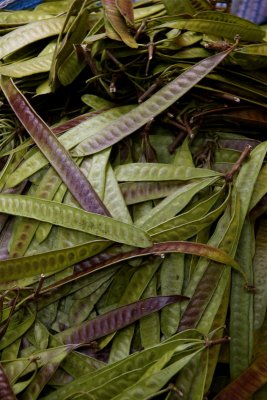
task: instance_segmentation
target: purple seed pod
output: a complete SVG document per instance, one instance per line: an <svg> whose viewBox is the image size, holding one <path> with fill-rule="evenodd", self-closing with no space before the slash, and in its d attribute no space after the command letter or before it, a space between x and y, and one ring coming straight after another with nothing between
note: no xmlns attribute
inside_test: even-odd
<svg viewBox="0 0 267 400"><path fill-rule="evenodd" d="M15 400L17 399L13 391L10 383L5 372L3 367L1 363L0 364L0 399L5 400Z"/></svg>
<svg viewBox="0 0 267 400"><path fill-rule="evenodd" d="M22 124L29 133L41 151L57 172L70 191L84 210L95 213L110 216L110 214L98 196L85 176L74 162L65 148L58 140L51 130L45 123L36 113L26 99L18 89L10 78L1 76L1 87L11 107Z"/></svg>
<svg viewBox="0 0 267 400"><path fill-rule="evenodd" d="M77 327L72 327L60 333L60 339L66 344L81 344L89 343L104 336L123 328L135 322L143 317L159 310L166 306L166 305L174 303L178 301L188 300L188 297L177 295L173 295L171 296L160 296L144 299L122 307L116 309L109 312L89 321L87 321Z"/></svg>

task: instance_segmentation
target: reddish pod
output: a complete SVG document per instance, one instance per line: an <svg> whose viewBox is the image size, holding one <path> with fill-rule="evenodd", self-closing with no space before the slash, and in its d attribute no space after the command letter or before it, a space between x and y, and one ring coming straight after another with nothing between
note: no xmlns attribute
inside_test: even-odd
<svg viewBox="0 0 267 400"><path fill-rule="evenodd" d="M0 399L5 400L15 400L17 399L11 387L11 385L8 379L3 367L1 363L0 364Z"/></svg>
<svg viewBox="0 0 267 400"><path fill-rule="evenodd" d="M143 317L159 310L169 304L189 299L188 297L177 295L171 296L160 296L148 298L116 309L109 312L89 321L84 322L83 324L77 327L71 328L64 331L60 334L60 337L63 342L67 344L82 344L89 343L95 340L125 327L135 322Z"/></svg>
<svg viewBox="0 0 267 400"><path fill-rule="evenodd" d="M29 133L39 148L57 172L70 191L84 210L105 215L110 215L108 211L101 201L89 182L85 176L77 166L70 156L68 152L41 118L36 113L26 99L18 89L10 78L1 76L1 86L6 97L15 113L22 124Z"/></svg>

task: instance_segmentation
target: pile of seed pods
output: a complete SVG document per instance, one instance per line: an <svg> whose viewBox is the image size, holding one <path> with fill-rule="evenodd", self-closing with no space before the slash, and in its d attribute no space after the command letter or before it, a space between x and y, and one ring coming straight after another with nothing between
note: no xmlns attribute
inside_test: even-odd
<svg viewBox="0 0 267 400"><path fill-rule="evenodd" d="M214 1L122 0L47 0L30 10L0 11L0 377L0 398L7 400L214 400L267 400L267 167L266 163L267 93L267 28L215 9Z"/></svg>

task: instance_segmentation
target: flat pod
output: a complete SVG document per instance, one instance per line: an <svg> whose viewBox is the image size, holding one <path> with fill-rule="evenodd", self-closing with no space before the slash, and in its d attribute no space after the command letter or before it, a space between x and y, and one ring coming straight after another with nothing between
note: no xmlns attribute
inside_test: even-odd
<svg viewBox="0 0 267 400"><path fill-rule="evenodd" d="M149 235L153 236L155 235L159 235L166 232L167 235L169 231L174 231L174 233L177 228L179 233L179 227L185 226L188 224L193 224L204 218L203 222L209 222L206 219L210 213L210 211L216 202L221 198L224 193L225 185L219 190L206 197L202 201L201 199L188 210L178 215L163 222L148 230ZM230 198L230 190L226 197L224 202L217 208L220 208L225 202L225 207ZM211 213L212 213L216 210L212 210ZM212 220L210 223L214 222Z"/></svg>
<svg viewBox="0 0 267 400"><path fill-rule="evenodd" d="M12 389L11 384L8 379L4 370L1 363L0 364L0 395L1 399L10 400L16 400L16 397Z"/></svg>
<svg viewBox="0 0 267 400"><path fill-rule="evenodd" d="M53 54L51 53L45 55L32 58L28 60L21 61L6 65L0 66L0 74L8 76L15 78L21 78L26 76L30 76L34 74L42 73L47 72L51 69Z"/></svg>
<svg viewBox="0 0 267 400"><path fill-rule="evenodd" d="M147 247L151 245L149 237L143 230L132 225L98 214L87 212L79 208L70 206L52 201L45 200L23 195L0 195L0 212L15 215L22 216L57 225L70 229L92 234L104 238L138 247Z"/></svg>
<svg viewBox="0 0 267 400"><path fill-rule="evenodd" d="M186 168L170 164L158 163L132 163L128 164L125 164L117 167L115 170L116 177L118 181L123 182L131 181L131 182L154 181L166 181L177 180L184 181L192 179L205 178L216 176L221 176L221 174L217 172L208 169L188 167Z"/></svg>
<svg viewBox="0 0 267 400"><path fill-rule="evenodd" d="M144 229L148 230L162 223L180 213L183 208L189 204L193 197L201 191L215 183L218 179L217 177L204 179L196 180L188 184L183 187L179 188L172 194L168 196L160 202L147 213L147 215L141 218L135 222L136 226L142 227Z"/></svg>
<svg viewBox="0 0 267 400"><path fill-rule="evenodd" d="M228 286L223 297L221 304L216 314L212 323L212 326L210 330L214 332L212 339L219 339L223 337L224 332L220 330L214 331L225 324L228 309L229 299L229 294L230 286ZM204 393L207 393L212 383L215 370L218 360L220 353L220 346L215 346L208 349L209 360L208 361L208 369L206 378L205 382L205 386Z"/></svg>
<svg viewBox="0 0 267 400"><path fill-rule="evenodd" d="M132 219L124 198L117 181L112 167L109 162L107 167L105 187L104 194L104 203L107 207L111 213L114 218L130 224L132 224Z"/></svg>
<svg viewBox="0 0 267 400"><path fill-rule="evenodd" d="M61 16L34 22L18 28L5 35L0 38L0 59L27 45L48 37L56 35L60 33L64 25L65 21L65 17Z"/></svg>
<svg viewBox="0 0 267 400"><path fill-rule="evenodd" d="M149 234L154 242L162 241L168 241L175 240L178 238L181 240L186 240L200 233L205 229L211 226L220 216L224 211L229 201L230 196L228 196L224 202L218 207L211 211L207 213L204 211L203 215L200 218L191 220L188 217L188 223L186 220L191 211L181 214L181 220L178 215L177 219L178 225L171 228L156 232L157 233L149 232ZM196 206L192 211L198 211ZM184 216L184 223L181 221ZM209 206L208 201L205 205ZM173 218L173 219L175 223L176 218ZM172 221L170 219L167 223ZM182 223L178 224L180 220Z"/></svg>
<svg viewBox="0 0 267 400"><path fill-rule="evenodd" d="M169 294L182 293L183 286L184 282L184 270L185 266L184 259L184 254L170 254L164 259L160 269L160 280L161 294L164 295ZM163 334L166 338L170 337L175 334L180 318L180 314L181 308L179 303L178 303L165 307L161 312L160 318L161 320L160 327Z"/></svg>
<svg viewBox="0 0 267 400"><path fill-rule="evenodd" d="M164 5L159 3L160 4L147 5L144 7L140 7L138 3L136 5L135 3L134 13L134 17L135 23L140 23L145 19L149 18L150 17L155 17L159 15L161 15L165 13L165 9Z"/></svg>
<svg viewBox="0 0 267 400"><path fill-rule="evenodd" d="M248 211L250 202L254 188L254 186L258 176L263 163L264 158L266 154L267 148L267 142L265 141L260 144L254 148L250 155L249 159L245 162L240 171L237 177L236 182L236 189L240 196L240 206L241 218L240 233L242 228L246 215Z"/></svg>
<svg viewBox="0 0 267 400"><path fill-rule="evenodd" d="M247 28L255 29L260 28L258 25L253 22L246 19L244 19L236 15L228 13L223 13L219 11L209 10L205 10L207 11L202 11L197 13L194 17L198 19L210 20L222 22L226 22L238 25L241 25Z"/></svg>
<svg viewBox="0 0 267 400"><path fill-rule="evenodd" d="M133 274L121 297L119 301L119 307L132 302L139 300L155 275L162 261L161 257L158 257L150 261L149 260L138 268ZM109 363L112 363L129 355L130 351L131 344L134 334L135 327L132 325L119 332L117 332L115 337L113 340L109 356ZM112 334L101 342L100 348L104 348L113 337ZM155 315L148 317L150 318L154 318L157 316ZM158 293L154 293L153 295ZM141 324L140 327L141 330Z"/></svg>
<svg viewBox="0 0 267 400"><path fill-rule="evenodd" d="M57 15L63 12L67 11L69 5L69 1L67 0L56 0L58 1L49 2L45 2L40 4L36 7L35 8L36 11L41 12L45 12Z"/></svg>
<svg viewBox="0 0 267 400"><path fill-rule="evenodd" d="M266 313L267 305L266 270L266 254L267 246L266 242L267 224L266 218L262 216L258 223L258 228L256 236L255 251L253 259L253 263L254 283L256 290L254 296L254 330L260 329L264 321Z"/></svg>
<svg viewBox="0 0 267 400"><path fill-rule="evenodd" d="M133 23L133 14L132 1L124 0L123 2L114 0L102 0L102 4L104 9L106 19L111 26L122 41L128 46L133 48L137 48L138 46L133 36L132 37L128 31L128 28L126 23L126 19L131 23ZM107 29L107 35L109 36L110 31L111 30ZM115 37L111 35L113 40Z"/></svg>
<svg viewBox="0 0 267 400"><path fill-rule="evenodd" d="M194 14L195 10L191 0L187 0L180 2L171 2L171 3L167 0L163 0L163 4L164 4L168 14L169 15L174 16L172 15L183 14L190 14L190 15Z"/></svg>
<svg viewBox="0 0 267 400"><path fill-rule="evenodd" d="M143 317L161 309L162 308L167 305L178 301L182 301L187 299L186 297L178 295L174 295L172 296L160 296L148 298L116 309L89 321L84 322L82 325L67 329L60 334L60 340L66 344L83 344L92 342L92 341L107 335L129 325Z"/></svg>
<svg viewBox="0 0 267 400"><path fill-rule="evenodd" d="M143 348L147 348L160 343L160 324L159 313L154 313L151 315L141 319L139 323L140 329L141 343ZM155 273L144 292L142 298L146 298L157 295L157 277ZM179 293L179 291L174 292L168 292L167 295Z"/></svg>
<svg viewBox="0 0 267 400"><path fill-rule="evenodd" d="M0 344L0 350L2 350L9 346L10 344L14 343L17 339L22 338L25 334L35 322L36 314L29 309L31 308L27 308L27 315L25 311L23 318L22 322L18 323L17 322L15 326L10 325L1 339ZM15 314L12 318L16 321L16 317L19 316ZM18 313L21 311L17 311Z"/></svg>
<svg viewBox="0 0 267 400"><path fill-rule="evenodd" d="M75 346L67 346L62 353L55 357L51 359L43 366L41 368L34 377L23 394L23 400L34 400L38 399L40 393L44 387L50 380L57 370L62 362L67 356L71 351L75 349Z"/></svg>
<svg viewBox="0 0 267 400"><path fill-rule="evenodd" d="M246 282L246 277L242 268L233 258L223 251L217 248L200 243L188 242L170 242L158 243L148 248L136 250L120 254L117 256L112 257L108 256L108 258L91 264L82 271L75 274L71 277L68 277L58 282L54 285L50 285L41 291L42 294L54 288L59 284L64 284L68 282L91 273L96 270L104 268L108 266L116 264L123 261L147 255L157 255L163 258L165 253L178 253L193 254L199 256L206 257L218 263L229 265L241 273Z"/></svg>
<svg viewBox="0 0 267 400"><path fill-rule="evenodd" d="M208 244L229 251L229 245L231 245L238 235L239 221L239 215L240 205L234 189L231 192L231 201L221 217L218 221L214 232L208 241ZM185 293L192 298L198 295L199 299L194 298L194 311L198 312L200 297L203 301L207 293L209 295L210 291L214 291L214 282L210 282L210 279L206 279L206 275L209 268L210 262L204 259L199 259L185 290ZM197 291L196 290L202 279L204 279L205 288L205 292ZM211 264L215 276L217 273L214 263ZM186 316L190 319L190 313Z"/></svg>
<svg viewBox="0 0 267 400"><path fill-rule="evenodd" d="M190 19L178 19L172 22L168 22L159 26L161 29L165 27L179 29L183 29L191 31L204 33L209 34L213 34L219 31L222 36L231 40L233 40L237 34L240 36L242 40L247 41L262 41L265 35L264 31L256 25L245 26L242 24L235 23L210 19L198 19L196 15L196 18Z"/></svg>
<svg viewBox="0 0 267 400"><path fill-rule="evenodd" d="M63 131L67 131L58 138L67 151L76 146L90 135L97 133L100 130L109 125L111 121L119 117L126 112L132 109L133 106L126 105L126 106L117 107L114 109L104 111L98 115L93 115L93 118L89 118L85 116L85 120L78 124L80 117L56 127L52 129L55 134L61 133ZM27 158L9 177L7 184L8 187L12 187L16 185L29 177L34 173L38 171L49 163L47 159L40 151L36 151ZM72 156L80 156L74 152L77 150L73 148ZM83 152L79 155L83 157Z"/></svg>
<svg viewBox="0 0 267 400"><path fill-rule="evenodd" d="M204 273L199 280L194 292L186 309L183 314L179 330L186 329L189 327L198 326L202 328L202 332L208 333L212 320L215 316L218 308L221 303L221 299L224 293L230 274L229 268L225 268L223 271L219 271L216 267L216 263L211 262L207 267ZM239 198L234 189L231 192L231 201L217 225L216 230L220 229L219 223L223 221L223 219L228 222L226 226L222 230L224 234L221 241L216 245L220 248L226 250L230 255L235 254L236 248L239 238L239 231L238 231L240 220L239 216L240 204ZM245 276L245 284L248 280L246 271L243 276ZM197 275L198 268L197 267L193 275Z"/></svg>
<svg viewBox="0 0 267 400"><path fill-rule="evenodd" d="M83 42L84 39L88 30L88 26L90 14L88 15L87 10L80 10L79 14L76 18L75 25L71 26L70 32L73 30L73 32L68 38L68 33L64 39L64 45L61 44L57 53L55 53L55 62L52 66L55 70L60 83L66 86L73 82L78 75L82 72L86 65L82 57L79 57L74 49L75 44L78 43Z"/></svg>
<svg viewBox="0 0 267 400"><path fill-rule="evenodd" d="M205 348L200 345L198 346L201 347L196 350L191 350L188 355L187 353L183 354L178 361L171 362L164 368L154 369L154 366L151 367L151 372L147 371L142 378L138 380L136 384L132 386L113 398L115 400L130 400L134 399L136 400L140 399L140 395L142 396L141 398L146 398L150 395L156 394L160 389L166 385L169 380L176 374L186 365L200 352Z"/></svg>
<svg viewBox="0 0 267 400"><path fill-rule="evenodd" d="M233 273L232 278L230 302L229 332L231 337L230 346L230 371L231 379L235 379L238 376L250 365L252 359L253 345L253 319L255 311L253 313L253 307L257 302L256 295L258 291L258 287L255 278L255 270L254 272L254 284L256 287L256 293L253 294L247 290L244 290L244 286L239 274ZM251 282L253 282L253 272L252 261L255 243L254 231L249 220L246 219L242 229L237 249L236 257L238 261L243 267L247 274Z"/></svg>
<svg viewBox="0 0 267 400"><path fill-rule="evenodd" d="M90 390L97 388L119 376L125 376L125 372L138 370L145 366L147 370L152 365L167 352L172 351L183 351L185 348L193 347L196 341L199 342L202 338L200 334L192 330L173 336L171 341L166 341L147 349L137 352L122 360L113 364L104 366L101 370L84 374L84 376L79 376L73 381L45 397L46 400L62 400L67 398L67 396L72 396L79 391L81 387L86 390ZM134 383L137 382L135 378Z"/></svg>
<svg viewBox="0 0 267 400"><path fill-rule="evenodd" d="M27 256L3 260L0 261L1 282L6 282L44 274L44 275L57 272L96 254L102 250L107 246L107 241L100 241L94 241L70 248L66 248Z"/></svg>
<svg viewBox="0 0 267 400"><path fill-rule="evenodd" d="M125 201L127 205L139 203L144 201L157 199L165 197L174 192L182 184L174 181L175 182L132 182L128 182L120 184L120 189L123 195Z"/></svg>
<svg viewBox="0 0 267 400"><path fill-rule="evenodd" d="M232 382L221 391L213 400L249 400L253 394L263 386L267 381L267 354L265 353L254 360L250 367L243 372L237 379Z"/></svg>
<svg viewBox="0 0 267 400"><path fill-rule="evenodd" d="M72 159L64 147L45 123L35 112L26 99L10 79L1 76L1 86L9 102L15 113L25 128L27 130L42 152L57 172L72 194L85 210L94 212L105 215L110 215L87 179Z"/></svg>
<svg viewBox="0 0 267 400"><path fill-rule="evenodd" d="M9 243L9 254L11 258L21 256L23 256L27 250L38 227L39 223L38 221L34 221L31 219L22 219L16 223L13 232L12 238ZM37 188L32 194L38 198L52 199L59 186L61 182L60 178L53 168L50 168L44 175L39 184Z"/></svg>
<svg viewBox="0 0 267 400"><path fill-rule="evenodd" d="M257 44L247 45L240 48L235 52L239 53L243 53L257 55L263 56L267 56L267 44L265 43L261 43L263 44Z"/></svg>
<svg viewBox="0 0 267 400"><path fill-rule="evenodd" d="M264 164L259 173L256 180L250 202L249 209L250 210L252 210L262 198L266 195L267 191L266 179L267 177L267 165L265 164Z"/></svg>
<svg viewBox="0 0 267 400"><path fill-rule="evenodd" d="M56 359L62 357L66 354L73 350L73 346L65 345L59 345L61 346L46 349L44 350L33 350L29 356L25 357L17 358L13 360L3 360L3 365L7 375L10 381L14 381L18 375L21 378L33 371L37 368L35 367L40 368L45 365L51 360ZM31 361L35 359L37 361L34 363Z"/></svg>
<svg viewBox="0 0 267 400"><path fill-rule="evenodd" d="M257 87L253 81L245 81L241 79L236 75L235 76L227 75L227 73L222 74L218 74L212 73L206 78L212 80L218 88L226 91L230 84L231 85L233 92L242 99L243 98L249 101L255 100L255 103L260 105L259 101L262 101L264 106L266 99L266 93L265 88L257 84ZM231 53L231 57L235 58L240 53L236 52ZM225 89L223 88L225 84ZM267 62L267 57L266 60Z"/></svg>
<svg viewBox="0 0 267 400"><path fill-rule="evenodd" d="M169 107L186 93L203 78L209 73L229 54L232 49L210 56L188 69L153 95L147 100L138 106L133 110L127 113L109 126L109 128L101 131L97 134L88 139L87 144L88 149L87 154L92 154L110 146L116 143L134 132L139 128L143 126Z"/></svg>
<svg viewBox="0 0 267 400"><path fill-rule="evenodd" d="M40 20L48 19L53 17L53 14L50 13L45 11L22 10L19 12L13 12L5 10L1 11L0 12L0 26L3 27L12 27L17 26L15 27Z"/></svg>

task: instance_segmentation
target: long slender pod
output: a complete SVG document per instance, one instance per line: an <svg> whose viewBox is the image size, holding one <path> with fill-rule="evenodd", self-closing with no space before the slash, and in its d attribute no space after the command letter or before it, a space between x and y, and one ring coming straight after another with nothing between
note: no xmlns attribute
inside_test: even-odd
<svg viewBox="0 0 267 400"><path fill-rule="evenodd" d="M197 326L202 318L209 303L212 302L212 297L216 295L216 291L222 277L223 272L218 270L216 267L216 263L211 262L206 268L205 272L201 277L195 289L195 291L188 305L181 318L179 329L181 331L190 327ZM237 234L240 221L239 214L239 203L238 198L233 191L231 208L229 205L224 214L219 222L225 222L225 225L222 239L218 243L218 247L222 248L231 254L238 238L237 239ZM191 293L194 280L186 290L185 293ZM205 318L205 323L212 323L211 315ZM196 268L193 278L198 277L198 268ZM221 223L218 222L217 229L223 230L222 229ZM215 230L214 237L217 232ZM229 270L227 272L229 275Z"/></svg>
<svg viewBox="0 0 267 400"><path fill-rule="evenodd" d="M40 393L44 387L55 373L61 363L64 359L76 346L66 346L65 351L55 357L51 358L38 372L26 389L22 396L22 400L34 400L38 399Z"/></svg>
<svg viewBox="0 0 267 400"><path fill-rule="evenodd" d="M155 258L155 259L143 266L138 268L132 277L121 298L119 304L123 305L140 299L144 291L148 287L149 283L154 276L162 261L163 260L159 258ZM133 337L134 331L134 326L132 325L121 331L118 332L113 340L109 358L109 362L114 362L125 357L129 355L131 342ZM108 340L104 341L106 346L107 341Z"/></svg>
<svg viewBox="0 0 267 400"><path fill-rule="evenodd" d="M151 245L148 235L141 229L106 216L88 212L79 208L70 206L52 201L34 198L29 196L5 195L0 195L0 212L27 217L40 221L47 222L67 228L76 230L107 238L116 241L139 247L146 247Z"/></svg>
<svg viewBox="0 0 267 400"><path fill-rule="evenodd" d="M104 366L101 370L84 374L68 384L58 389L44 398L46 400L54 400L63 399L68 396L72 396L79 391L81 387L88 391L103 386L103 383L110 382L112 378L115 378L121 375L125 378L125 373L129 371L140 371L140 373L135 374L133 378L130 382L130 384L136 383L136 378L140 376L153 364L166 353L173 351L177 351L177 352L192 348L201 340L201 336L195 331L188 331L186 335L182 334L175 335L171 341L166 341L154 346L131 355L131 356L117 362L113 364ZM140 369L140 365L145 367Z"/></svg>
<svg viewBox="0 0 267 400"><path fill-rule="evenodd" d="M22 218L18 224L16 224L12 238L9 244L9 252L11 258L20 256L24 255L39 225L39 221L35 220L34 222L31 218ZM37 188L33 194L36 198L52 199L54 195L61 183L61 179L52 167L45 174L43 178Z"/></svg>
<svg viewBox="0 0 267 400"><path fill-rule="evenodd" d="M229 303L230 284L230 280L229 280L220 306L214 318L210 331L210 337L214 340L221 339L224 333L224 329L223 329L225 322L227 314ZM204 393L208 392L212 383L219 356L220 355L221 345L210 347L209 352L209 356L207 370L207 374L205 382L205 386Z"/></svg>
<svg viewBox="0 0 267 400"><path fill-rule="evenodd" d="M160 265L162 261L160 258L156 257L155 259L138 268L131 278L121 297L119 301L119 305L122 306L126 304L140 299L144 291L153 277ZM131 344L134 333L134 324L128 327L117 333L112 343L112 346L110 351L109 362L113 362L125 357L129 355L130 349ZM100 346L107 345L108 341L109 341L113 338L111 336L104 339Z"/></svg>
<svg viewBox="0 0 267 400"><path fill-rule="evenodd" d="M91 136L87 141L83 143L83 149L88 155L97 152L114 144L131 134L172 105L218 65L233 50L231 48L227 50L209 57L201 61L188 69L153 95L146 101L111 124L109 128L101 131L96 135Z"/></svg>
<svg viewBox="0 0 267 400"><path fill-rule="evenodd" d="M87 179L74 162L66 150L43 120L39 117L26 99L18 89L10 78L1 76L1 86L3 91L15 113L25 128L29 133L39 148L58 173L61 178L76 199L85 210L94 212L105 215L109 215L108 211L101 201L96 193Z"/></svg>
<svg viewBox="0 0 267 400"><path fill-rule="evenodd" d="M116 309L100 316L90 321L86 321L79 326L72 327L60 333L57 337L63 342L67 344L81 344L90 343L90 342L131 324L141 318L154 312L159 310L167 305L177 301L183 301L187 297L176 295L174 296L160 296L148 298Z"/></svg>
<svg viewBox="0 0 267 400"><path fill-rule="evenodd" d="M264 353L253 361L249 368L247 369L239 376L232 382L221 391L213 400L249 400L253 394L263 386L267 381L267 354Z"/></svg>
<svg viewBox="0 0 267 400"><path fill-rule="evenodd" d="M266 259L267 245L266 241L267 227L267 221L264 216L260 219L258 229L256 235L255 250L255 254L253 260L254 282L255 287L254 302L254 330L258 330L261 326L263 324L266 312L267 304L267 296L266 263Z"/></svg>
<svg viewBox="0 0 267 400"><path fill-rule="evenodd" d="M242 373L250 364L252 359L253 341L253 325L254 321L253 314L253 294L244 288L244 284L239 278L238 274L232 272L232 281L230 303L230 334L231 338L230 345L230 368L231 378L234 379ZM253 281L252 261L254 242L253 230L251 226L250 221L246 219L242 230L237 250L236 258L246 271L249 281Z"/></svg>
<svg viewBox="0 0 267 400"><path fill-rule="evenodd" d="M158 204L152 208L151 212L147 213L146 215L135 222L135 225L142 227L147 230L148 230L160 224L173 217L182 210L199 191L213 184L217 181L217 177L213 178L209 178L190 183L184 186L185 187L178 188L175 192L164 199Z"/></svg>
<svg viewBox="0 0 267 400"><path fill-rule="evenodd" d="M15 400L17 399L12 389L11 385L3 367L1 363L0 364L0 395L1 399L10 400Z"/></svg>
<svg viewBox="0 0 267 400"><path fill-rule="evenodd" d="M215 265L218 269L220 263L230 265L238 270L244 276L244 282L246 282L246 277L241 267L230 257L223 251L200 243L186 242L167 242L163 243L159 243L145 249L140 249L120 254L117 256L112 257L107 253L103 259L97 262L89 263L89 266L83 270L76 273L69 277L64 278L53 284L53 283L40 291L43 293L72 281L90 274L95 271L118 263L122 261L128 260L146 255L158 255L161 257L166 253L178 253L193 254L199 256L204 256L216 261ZM208 264L208 259L204 262Z"/></svg>
<svg viewBox="0 0 267 400"><path fill-rule="evenodd" d="M108 163L107 167L106 178L106 183L104 193L104 203L107 207L113 217L117 219L132 224L132 219L124 197L120 187L116 179L112 166Z"/></svg>
<svg viewBox="0 0 267 400"><path fill-rule="evenodd" d="M139 323L140 328L140 332L141 342L143 348L147 348L160 343L160 320L159 313L154 313L151 315L141 319ZM146 298L157 295L157 277L155 273L144 292L142 298Z"/></svg>
<svg viewBox="0 0 267 400"><path fill-rule="evenodd" d="M175 390L170 390L170 392L168 395L166 400L183 400L181 399L186 398L190 399L190 395L192 384L193 381L198 370L201 354L199 354L191 360L190 361L180 372L176 379L174 384L175 386Z"/></svg>
<svg viewBox="0 0 267 400"><path fill-rule="evenodd" d="M81 117L81 121L77 118L51 129L53 133L58 134L64 132L58 139L67 151L74 147L86 138L102 129L110 124L111 121L119 117L126 112L132 109L133 105L125 105L107 110L92 116L90 119L87 115L85 119L86 114ZM8 187L13 187L36 172L49 163L46 157L37 149L32 153L30 153L23 163L15 170L10 175L7 184ZM83 153L77 156L83 157Z"/></svg>
<svg viewBox="0 0 267 400"><path fill-rule="evenodd" d="M209 353L209 349L208 349L201 353L200 352L201 356L198 365L197 373L196 373L192 382L192 386L190 392L190 400L192 399L197 400L202 400L205 394L205 382L207 374L208 368Z"/></svg>
<svg viewBox="0 0 267 400"><path fill-rule="evenodd" d="M184 254L174 254L167 255L163 261L160 271L160 277L161 293L162 295L171 294L175 294L182 293L182 289L184 281ZM169 337L175 333L180 320L181 308L178 303L166 307L162 310L161 315L161 330L165 337Z"/></svg>

